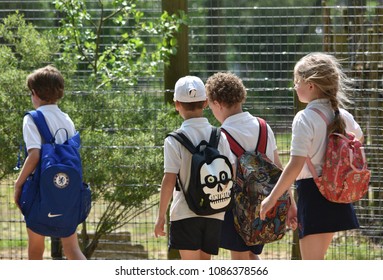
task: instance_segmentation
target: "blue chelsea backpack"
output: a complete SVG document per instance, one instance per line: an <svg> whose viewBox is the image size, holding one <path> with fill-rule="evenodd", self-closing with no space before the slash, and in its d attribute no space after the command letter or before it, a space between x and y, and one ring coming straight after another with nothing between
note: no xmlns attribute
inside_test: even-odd
<svg viewBox="0 0 383 280"><path fill-rule="evenodd" d="M91 192L89 186L83 182L82 171L82 165L79 151L80 145L80 136L78 131L73 137L68 139L68 132L64 129L58 129L53 137L46 123L43 113L39 111L31 111L27 113L31 115L42 137L42 142L39 163L35 170L28 178L23 187L19 202L20 209L24 216L28 228L37 233L45 236L60 237L67 237L75 233L77 226L87 218L91 208ZM55 137L59 131L66 133L67 137L67 141L62 144L55 143Z"/></svg>

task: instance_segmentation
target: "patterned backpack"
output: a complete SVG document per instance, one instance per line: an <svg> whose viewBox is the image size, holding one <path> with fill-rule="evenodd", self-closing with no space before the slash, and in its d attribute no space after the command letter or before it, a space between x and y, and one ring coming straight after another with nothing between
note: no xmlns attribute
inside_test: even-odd
<svg viewBox="0 0 383 280"><path fill-rule="evenodd" d="M367 192L371 174L370 170L367 169L367 163L363 147L360 141L357 140L353 134L344 135L336 133L331 133L328 137L328 142L321 176L319 177L309 157L306 161L320 192L327 200L338 203L350 203L360 200ZM325 115L319 109L312 108L313 111L317 112L328 125L329 123Z"/></svg>
<svg viewBox="0 0 383 280"><path fill-rule="evenodd" d="M235 202L233 208L234 224L237 231L248 246L269 243L281 239L284 235L286 231L286 221L288 210L290 206L290 200L288 192L285 192L278 200L276 204L267 214L265 220L261 220L259 215L261 203L271 192L283 171L277 166L265 155L267 143L267 126L265 121L261 118L257 118L260 125L260 132L257 146L254 152L245 151L241 145L224 129L221 130L226 134L232 151L238 158L235 188L234 193Z"/></svg>

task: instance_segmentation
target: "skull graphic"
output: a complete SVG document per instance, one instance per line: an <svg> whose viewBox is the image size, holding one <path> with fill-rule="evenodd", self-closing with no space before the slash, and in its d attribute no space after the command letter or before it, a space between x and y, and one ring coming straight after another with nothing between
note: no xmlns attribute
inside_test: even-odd
<svg viewBox="0 0 383 280"><path fill-rule="evenodd" d="M232 172L230 167L223 158L216 158L209 164L205 164L201 167L200 171L200 175L201 185L203 185L203 191L208 197L211 209L220 209L226 207L230 203L231 197L231 190L233 185L232 176Z"/></svg>

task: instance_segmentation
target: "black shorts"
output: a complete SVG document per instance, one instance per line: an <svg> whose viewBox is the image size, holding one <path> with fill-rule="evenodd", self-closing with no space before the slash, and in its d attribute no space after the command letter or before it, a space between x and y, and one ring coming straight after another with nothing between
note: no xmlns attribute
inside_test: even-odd
<svg viewBox="0 0 383 280"><path fill-rule="evenodd" d="M221 220L209 218L195 217L197 218L190 218L171 222L170 225L169 244L169 248L181 250L201 250L207 254L216 255L218 254L222 222Z"/></svg>
<svg viewBox="0 0 383 280"><path fill-rule="evenodd" d="M233 212L230 210L225 213L225 217L222 228L221 237L220 247L233 251L241 252L250 251L255 254L258 255L262 253L264 245L260 245L248 246L246 244L242 238L237 232L235 228Z"/></svg>

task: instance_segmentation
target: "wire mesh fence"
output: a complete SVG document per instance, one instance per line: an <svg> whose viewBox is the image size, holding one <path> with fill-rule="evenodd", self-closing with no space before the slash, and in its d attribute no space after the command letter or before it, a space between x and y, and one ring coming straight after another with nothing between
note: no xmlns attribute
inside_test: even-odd
<svg viewBox="0 0 383 280"><path fill-rule="evenodd" d="M351 98L354 103L349 108L361 126L366 138L366 151L372 175L370 190L367 196L355 205L361 227L357 230L337 233L327 254L327 259L383 259L383 225L382 159L382 72L382 45L383 7L375 1L347 1L348 6L338 1L288 1L282 5L277 1L257 1L257 5L249 1L235 1L196 0L188 2L188 26L189 72L205 80L216 71L231 71L241 77L248 91L245 109L255 115L265 118L274 131L282 161L286 165L289 155L291 126L294 115L301 107L294 98L292 70L296 61L308 52L327 51L342 59L342 64L347 74L354 79L356 86ZM117 163L102 159L101 169L119 168L128 176L133 172L154 172L153 164L162 167L162 140L164 135L177 127L179 123L167 122L163 116L169 114L168 109L162 102L163 89L163 74L159 72L156 77L146 80L122 94L118 92L104 92L106 98L112 99L119 96L113 108L106 108L91 99L86 100L83 94L69 93L69 98L85 99L80 104L85 104L87 108L67 107L64 100L63 107L68 113L97 115L106 122L93 130L111 129L108 125L110 116L127 120L118 129L129 135L132 131L141 130L147 143L158 143L139 147L133 140L125 145L114 145L94 146L91 142L83 143L83 149L107 150L128 156L137 150L141 151L135 165L127 167L124 162ZM127 224L101 239L93 258L100 259L166 259L168 255L166 238L154 239L153 230L157 212L158 193L136 210L139 215L133 215ZM16 173L0 181L0 259L27 259L27 238L23 218L13 203L13 183ZM51 1L0 1L0 18L19 10L26 18L40 29L56 28L59 23L59 15ZM261 257L265 259L291 259L296 242L290 230L282 240L266 245ZM95 228L100 217L108 206L101 199L96 202L87 221L88 228ZM144 1L143 8L148 17L158 16L161 11L161 0ZM133 120L134 113L148 119L147 123L138 127ZM146 163L145 158L152 151L157 151L155 162ZM229 259L229 253L222 249L216 259ZM51 241L47 238L45 258L50 258ZM206 114L211 122L218 125L210 111L206 109ZM75 125L81 130L89 129L80 123ZM154 174L158 178L156 186L160 186L161 174ZM149 103L139 102L140 98L149 98ZM148 187L143 182L138 187ZM17 155L17 147L15 147L15 162ZM1 151L10 147L0 147Z"/></svg>

